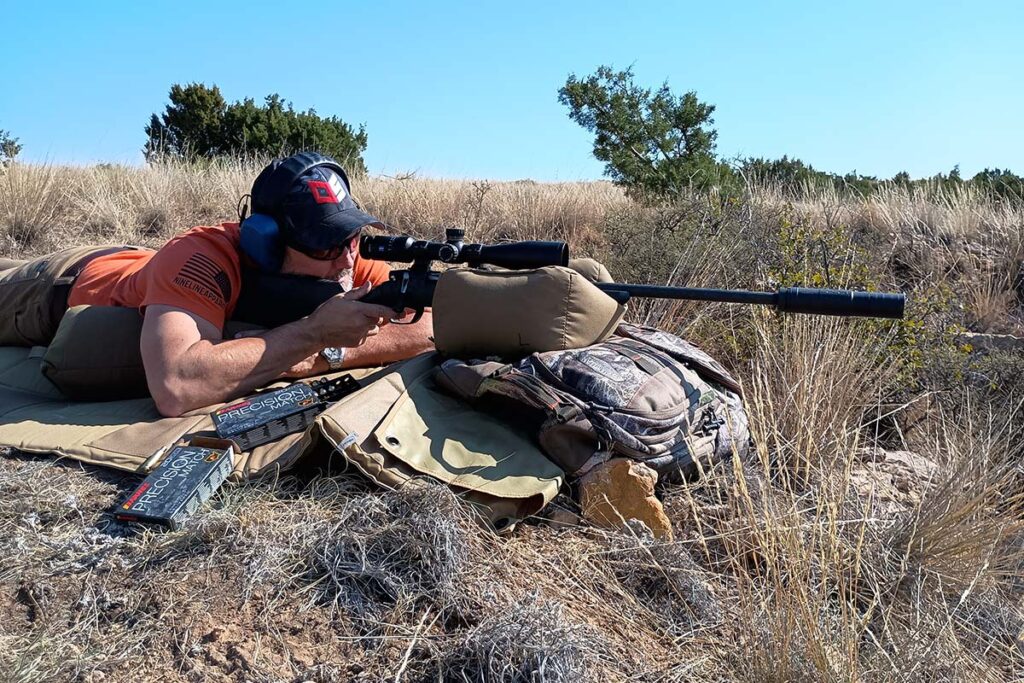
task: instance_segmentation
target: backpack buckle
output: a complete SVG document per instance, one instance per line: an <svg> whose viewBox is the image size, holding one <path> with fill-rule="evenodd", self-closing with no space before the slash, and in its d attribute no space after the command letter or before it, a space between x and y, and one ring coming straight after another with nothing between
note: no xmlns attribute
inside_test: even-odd
<svg viewBox="0 0 1024 683"><path fill-rule="evenodd" d="M721 427L725 425L725 420L716 416L714 412L710 411L706 411L700 425L693 433L702 436L710 436Z"/></svg>
<svg viewBox="0 0 1024 683"><path fill-rule="evenodd" d="M499 378L509 373L514 369L512 364L507 364L498 368L492 372L487 376L490 378Z"/></svg>
<svg viewBox="0 0 1024 683"><path fill-rule="evenodd" d="M560 403L552 407L556 419L560 424L564 424L578 416L581 412L577 407L567 403Z"/></svg>

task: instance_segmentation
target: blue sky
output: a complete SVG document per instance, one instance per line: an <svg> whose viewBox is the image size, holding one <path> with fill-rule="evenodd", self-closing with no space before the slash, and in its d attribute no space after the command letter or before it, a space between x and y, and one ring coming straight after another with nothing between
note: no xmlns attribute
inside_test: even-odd
<svg viewBox="0 0 1024 683"><path fill-rule="evenodd" d="M101 161L139 163L149 114L163 110L172 82L218 84L228 101L278 92L299 109L310 108L367 126L370 141L365 157L371 172L500 179L576 180L601 177L602 165L591 156L590 135L570 121L556 94L570 72L586 75L602 64L633 68L638 81L653 87L667 79L673 91L695 90L701 99L717 106L718 152L725 157L794 155L823 170L890 176L903 169L918 177L960 166L965 176L989 166L1024 170L1024 1L752 2L520 2L516 3L426 2L148 2L6 2L0 52L0 126L21 139L25 160L82 163Z"/></svg>

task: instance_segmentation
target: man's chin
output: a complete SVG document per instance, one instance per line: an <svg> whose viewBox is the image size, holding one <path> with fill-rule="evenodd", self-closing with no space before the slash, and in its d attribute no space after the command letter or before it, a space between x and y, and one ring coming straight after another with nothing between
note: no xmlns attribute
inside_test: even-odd
<svg viewBox="0 0 1024 683"><path fill-rule="evenodd" d="M340 283L344 291L352 290L353 286L353 268L348 268L339 272L333 279Z"/></svg>

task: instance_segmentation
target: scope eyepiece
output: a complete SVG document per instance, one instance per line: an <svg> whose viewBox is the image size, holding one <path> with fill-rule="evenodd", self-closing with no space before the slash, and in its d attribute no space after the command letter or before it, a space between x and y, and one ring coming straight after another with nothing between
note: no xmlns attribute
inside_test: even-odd
<svg viewBox="0 0 1024 683"><path fill-rule="evenodd" d="M373 236L365 235L360 238L359 252L361 257L366 259L396 261L413 261L416 257L415 245L416 241L411 237L406 235L398 236Z"/></svg>

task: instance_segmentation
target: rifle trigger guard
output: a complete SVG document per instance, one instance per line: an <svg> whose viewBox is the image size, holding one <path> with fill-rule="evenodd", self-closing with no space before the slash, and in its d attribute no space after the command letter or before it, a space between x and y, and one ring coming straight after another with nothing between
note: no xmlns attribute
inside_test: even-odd
<svg viewBox="0 0 1024 683"><path fill-rule="evenodd" d="M416 309L414 316L411 321L405 322L398 322L395 324L404 325L409 325L414 324L422 318L424 310L422 309Z"/></svg>
<svg viewBox="0 0 1024 683"><path fill-rule="evenodd" d="M406 310L405 301L411 279L409 272L405 271L401 273L401 279L399 283L399 296L395 308L397 312L402 313ZM399 318L391 318L390 323L400 325L409 325L414 324L422 318L423 313L423 309L416 309L415 314L412 320L404 322Z"/></svg>

